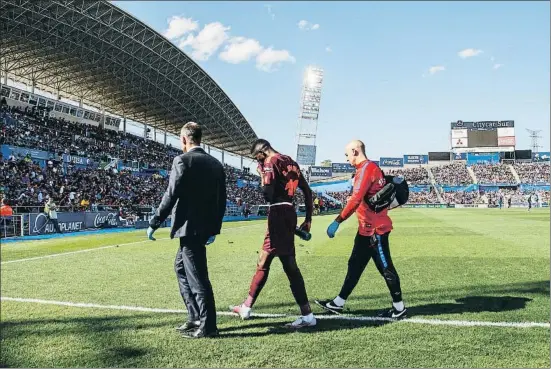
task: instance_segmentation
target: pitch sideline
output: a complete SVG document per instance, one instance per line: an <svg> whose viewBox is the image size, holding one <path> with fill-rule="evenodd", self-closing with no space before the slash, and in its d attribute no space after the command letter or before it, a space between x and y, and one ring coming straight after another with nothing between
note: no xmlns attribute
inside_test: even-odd
<svg viewBox="0 0 551 369"><path fill-rule="evenodd" d="M317 315L317 319L324 320L366 321L382 322L407 323L445 326L468 327L491 327L514 328L550 328L550 323L530 322L500 322L480 321L458 320L425 319L417 318L411 318L395 321L389 318L372 317L364 316L336 315ZM1 296L0 301L6 301L52 305L82 308L88 308L147 312L160 313L180 313L187 314L187 310L177 309L153 308L135 306L115 305L105 305L90 303L81 303L61 301L26 298L21 298L5 297ZM281 314L253 313L252 315L256 317L269 318L288 318L295 317L295 315ZM234 316L234 313L228 311L216 312L220 316Z"/></svg>
<svg viewBox="0 0 551 369"><path fill-rule="evenodd" d="M151 242L149 239L144 240L126 243L109 245L93 248L74 251L52 254L28 258L10 260L8 261L3 261L0 263L1 265L13 263L30 261L61 256L88 252L105 249L114 248L116 247L133 245L147 242ZM260 225L264 225L264 223L257 223L257 224L235 227L231 227L223 230L223 234L224 233L230 230L248 228L255 227ZM157 238L158 241L163 240L167 240L171 237L166 237L164 238Z"/></svg>

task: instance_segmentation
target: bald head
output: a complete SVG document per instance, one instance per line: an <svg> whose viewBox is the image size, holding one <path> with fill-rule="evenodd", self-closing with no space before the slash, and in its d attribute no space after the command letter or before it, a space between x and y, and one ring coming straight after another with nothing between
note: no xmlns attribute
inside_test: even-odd
<svg viewBox="0 0 551 369"><path fill-rule="evenodd" d="M365 145L362 141L358 140L353 140L346 146L345 150L345 154L350 164L355 166L355 165L359 164L367 159L365 152Z"/></svg>
<svg viewBox="0 0 551 369"><path fill-rule="evenodd" d="M351 149L355 149L359 151L365 155L365 145L362 141L358 140L354 140L350 142L349 143L346 147L347 150Z"/></svg>

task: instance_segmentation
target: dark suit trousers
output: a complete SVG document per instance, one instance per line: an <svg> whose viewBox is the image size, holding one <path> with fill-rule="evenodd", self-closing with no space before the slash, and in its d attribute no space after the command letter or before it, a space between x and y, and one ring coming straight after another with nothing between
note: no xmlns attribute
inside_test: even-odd
<svg viewBox="0 0 551 369"><path fill-rule="evenodd" d="M207 333L216 331L216 313L214 296L208 273L205 241L207 239L203 238L187 236L180 238L180 246L175 259L175 269L178 281L180 292L187 308L189 321L200 321L200 328Z"/></svg>

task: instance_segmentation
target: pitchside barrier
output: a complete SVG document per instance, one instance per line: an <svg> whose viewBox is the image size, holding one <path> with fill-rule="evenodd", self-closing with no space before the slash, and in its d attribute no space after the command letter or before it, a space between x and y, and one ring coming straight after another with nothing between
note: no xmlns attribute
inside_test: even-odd
<svg viewBox="0 0 551 369"><path fill-rule="evenodd" d="M102 211L100 212L76 212L78 213L63 212L57 213L57 221L62 232L75 232L83 230L120 227L122 225L117 212ZM35 235L51 234L56 232L53 221L44 213L32 213L28 215L28 235Z"/></svg>
<svg viewBox="0 0 551 369"><path fill-rule="evenodd" d="M499 205L477 204L447 204L440 203L436 204L405 204L400 207L407 208L481 208L479 209L495 208ZM528 205L526 204L513 203L511 207L516 208L528 208ZM541 206L532 205L533 208L542 207L549 207L549 203L542 203ZM504 209L508 206L505 202L503 205Z"/></svg>
<svg viewBox="0 0 551 369"><path fill-rule="evenodd" d="M148 228L150 222L146 220L141 220L137 221L131 225L125 224L125 221L120 219L117 212L109 211L99 211L97 212L59 212L57 221L62 232L77 232L83 230L101 229L106 228L130 227L138 229ZM45 213L30 213L32 214L16 215L9 217L2 217L0 220L0 238L24 236L25 235L37 235L52 234L56 232L54 224ZM492 208L498 207L496 205L480 204L447 204L439 203L437 204L405 204L400 207L407 208ZM223 222L248 221L266 219L266 214L260 215L249 215L248 217L235 215L228 215L224 217ZM324 211L319 215L337 215L342 209L334 209L336 210ZM171 223L171 219L167 219L160 227L170 227ZM527 209L527 205L515 203L511 206L517 208L522 207ZM300 218L305 216L305 211L298 211L297 214ZM549 207L549 203L542 203L541 206L532 205L534 207ZM507 204L502 205L506 208Z"/></svg>

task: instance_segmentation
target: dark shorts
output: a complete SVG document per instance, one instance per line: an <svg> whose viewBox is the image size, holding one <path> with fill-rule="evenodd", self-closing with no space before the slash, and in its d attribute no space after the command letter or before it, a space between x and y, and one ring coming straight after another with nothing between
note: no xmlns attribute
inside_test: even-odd
<svg viewBox="0 0 551 369"><path fill-rule="evenodd" d="M270 207L268 217L268 227L262 249L267 252L273 255L280 256L295 255L294 233L297 225L297 217L294 206L290 205L279 205Z"/></svg>

